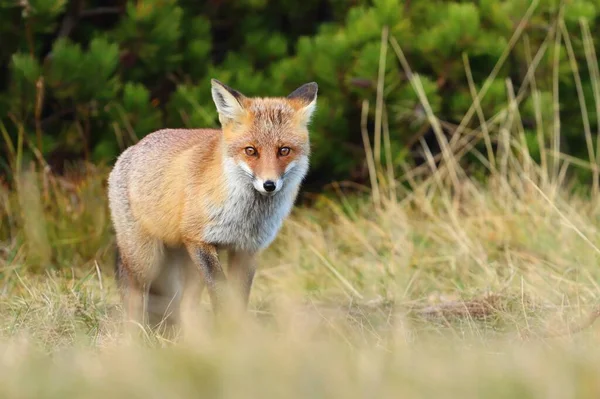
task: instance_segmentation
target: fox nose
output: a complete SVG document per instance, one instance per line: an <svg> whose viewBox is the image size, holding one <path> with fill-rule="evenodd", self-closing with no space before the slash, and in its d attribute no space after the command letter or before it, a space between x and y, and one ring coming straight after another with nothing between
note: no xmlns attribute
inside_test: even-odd
<svg viewBox="0 0 600 399"><path fill-rule="evenodd" d="M268 180L263 183L263 187L267 192L271 192L275 190L276 189L276 185L273 181L269 180Z"/></svg>

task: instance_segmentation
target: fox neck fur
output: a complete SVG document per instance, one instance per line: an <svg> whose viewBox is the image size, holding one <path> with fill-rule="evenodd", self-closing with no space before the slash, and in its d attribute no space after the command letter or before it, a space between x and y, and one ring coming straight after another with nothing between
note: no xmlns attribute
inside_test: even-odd
<svg viewBox="0 0 600 399"><path fill-rule="evenodd" d="M203 236L206 242L251 252L265 248L273 241L283 222L290 212L298 192L299 185L308 168L308 159L304 156L291 167L285 175L282 189L273 196L263 196L255 190L247 173L242 167L229 158L224 158L223 167L227 192L227 196L223 204L209 211L209 222L205 228Z"/></svg>

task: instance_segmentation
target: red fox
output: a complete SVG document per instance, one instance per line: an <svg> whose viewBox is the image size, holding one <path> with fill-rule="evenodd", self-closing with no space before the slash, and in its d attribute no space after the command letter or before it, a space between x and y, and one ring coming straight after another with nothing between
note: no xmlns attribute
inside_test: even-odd
<svg viewBox="0 0 600 399"><path fill-rule="evenodd" d="M318 86L315 82L304 84L286 97L250 98L212 78L211 91L222 129L163 129L148 135L120 155L108 179L108 193L111 217L115 230L118 254L116 269L126 318L142 324L148 320L154 326L160 322L175 324L181 320L182 309L193 310L206 286L214 313L221 311L229 295L245 310L247 305L256 266L255 255L270 245L293 206L301 184L309 168L310 148L308 126L316 106ZM219 261L218 252L222 249L228 252L227 278Z"/></svg>

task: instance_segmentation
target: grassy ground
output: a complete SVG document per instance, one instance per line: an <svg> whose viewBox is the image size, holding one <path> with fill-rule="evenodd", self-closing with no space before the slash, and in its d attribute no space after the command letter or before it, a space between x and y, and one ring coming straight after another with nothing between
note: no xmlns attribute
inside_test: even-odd
<svg viewBox="0 0 600 399"><path fill-rule="evenodd" d="M297 207L272 247L263 253L251 298L249 317L236 327L214 328L206 297L199 310L207 321L192 340L172 341L151 333L134 342L124 339L119 329L119 303L113 276L113 239L105 201L104 169L91 167L62 178L38 171L15 167L16 189L0 188L0 397L247 397L276 398L433 397L540 398L599 397L600 333L592 323L600 293L600 211L597 186L579 194L566 183L574 162L597 176L599 155L591 148L591 161L569 159L552 146L542 154L541 165L533 161L524 145L518 109L522 97L514 96L503 112L486 121L479 112L476 90L471 114L480 118L477 130L459 128L454 141L439 140L444 152L437 158L425 151L429 163L396 177L372 158L374 151L388 151L386 130L373 132L383 144L372 147L370 132L363 132L372 185L364 196L345 195L341 187L335 197L320 196L311 208ZM460 168L465 154L474 155L490 173L484 184ZM434 129L440 122L431 115L417 76L412 81ZM560 143L557 118L541 127L552 132L545 141ZM486 144L485 157L472 146L477 142ZM521 84L534 86L534 73ZM401 49L392 40L392 46L402 62ZM11 161L18 165L19 153L15 149Z"/></svg>
<svg viewBox="0 0 600 399"><path fill-rule="evenodd" d="M150 333L142 342L124 341L118 330L119 302L112 274L112 236L103 194L102 171L91 172L73 186L58 178L39 174L25 175L19 190L3 192L2 228L3 240L0 285L0 395L4 397L94 397L117 396L184 397L202 394L214 397L597 397L600 391L596 376L600 368L597 330L592 326L577 334L570 333L592 312L598 293L599 214L598 203L574 194L540 177L539 168L525 176L515 157L505 175L497 174L484 185L460 176L456 187L442 170L394 198L383 197L376 206L370 197L319 198L313 208L297 208L272 247L262 254L248 319L238 328L218 330L211 326L208 299L201 305L208 322L192 341L172 342ZM567 334L556 338L548 337L554 333Z"/></svg>

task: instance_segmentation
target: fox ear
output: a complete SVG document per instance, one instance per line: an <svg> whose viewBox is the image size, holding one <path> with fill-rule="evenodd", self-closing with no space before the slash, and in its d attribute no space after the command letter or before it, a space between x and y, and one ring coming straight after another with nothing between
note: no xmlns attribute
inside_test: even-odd
<svg viewBox="0 0 600 399"><path fill-rule="evenodd" d="M305 122L305 123L309 123L314 112L316 108L316 102L317 98L318 86L316 82L311 82L303 85L298 88L286 97L289 99L297 100L302 106L298 111L302 116Z"/></svg>
<svg viewBox="0 0 600 399"><path fill-rule="evenodd" d="M245 97L244 95L219 81L215 79L211 79L211 91L213 100L216 106L221 124L224 125L231 121L236 119L242 115L244 111L242 104L242 102Z"/></svg>

